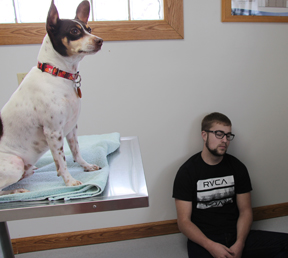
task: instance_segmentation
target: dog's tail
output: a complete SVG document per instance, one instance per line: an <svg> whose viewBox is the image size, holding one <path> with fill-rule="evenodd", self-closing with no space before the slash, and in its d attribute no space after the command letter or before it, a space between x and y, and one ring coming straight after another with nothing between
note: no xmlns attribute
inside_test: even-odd
<svg viewBox="0 0 288 258"><path fill-rule="evenodd" d="M3 125L1 117L1 112L0 114L0 139L1 141L1 137L3 136Z"/></svg>

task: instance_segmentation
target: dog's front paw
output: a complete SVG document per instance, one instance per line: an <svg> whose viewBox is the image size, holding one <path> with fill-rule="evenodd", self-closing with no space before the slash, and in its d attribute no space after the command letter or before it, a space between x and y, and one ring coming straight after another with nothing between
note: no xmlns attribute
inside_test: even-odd
<svg viewBox="0 0 288 258"><path fill-rule="evenodd" d="M67 186L75 186L82 185L82 182L73 178L69 180L65 183L66 185Z"/></svg>
<svg viewBox="0 0 288 258"><path fill-rule="evenodd" d="M99 170L102 168L94 164L88 164L84 166L83 167L85 172L93 171L98 170Z"/></svg>

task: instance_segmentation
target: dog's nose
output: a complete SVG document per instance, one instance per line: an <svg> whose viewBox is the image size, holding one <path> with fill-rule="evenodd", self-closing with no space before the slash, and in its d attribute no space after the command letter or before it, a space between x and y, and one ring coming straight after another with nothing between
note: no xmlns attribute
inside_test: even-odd
<svg viewBox="0 0 288 258"><path fill-rule="evenodd" d="M98 37L95 41L97 46L98 45L100 48L103 44L103 39L99 38Z"/></svg>

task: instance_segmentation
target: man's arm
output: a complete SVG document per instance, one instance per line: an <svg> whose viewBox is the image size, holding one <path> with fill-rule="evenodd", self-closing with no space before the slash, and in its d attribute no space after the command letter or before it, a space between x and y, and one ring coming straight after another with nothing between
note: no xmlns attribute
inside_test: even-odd
<svg viewBox="0 0 288 258"><path fill-rule="evenodd" d="M237 239L235 243L231 248L235 253L236 254L235 258L241 257L242 253L248 233L250 232L250 228L253 220L253 214L251 206L251 196L250 191L249 193L239 194L237 194L237 204L239 212L239 217L237 223Z"/></svg>
<svg viewBox="0 0 288 258"><path fill-rule="evenodd" d="M180 231L192 241L196 243L206 249L213 257L217 258L219 257L234 258L234 252L227 247L213 241L206 237L203 233L195 224L191 222L192 206L192 202L184 201L177 199L175 199L176 208L177 212L177 220L178 226Z"/></svg>

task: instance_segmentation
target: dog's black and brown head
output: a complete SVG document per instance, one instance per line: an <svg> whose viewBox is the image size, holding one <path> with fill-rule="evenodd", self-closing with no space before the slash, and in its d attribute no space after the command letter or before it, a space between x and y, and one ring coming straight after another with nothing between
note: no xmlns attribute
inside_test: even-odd
<svg viewBox="0 0 288 258"><path fill-rule="evenodd" d="M79 5L76 11L76 15L75 19L71 20L67 19L60 19L58 12L53 0L52 0L50 8L48 14L46 25L46 29L54 48L57 52L63 56L71 56L79 54L93 54L100 50L104 41L100 38L91 34L91 28L87 26L90 10L90 5L89 1L82 1Z"/></svg>

